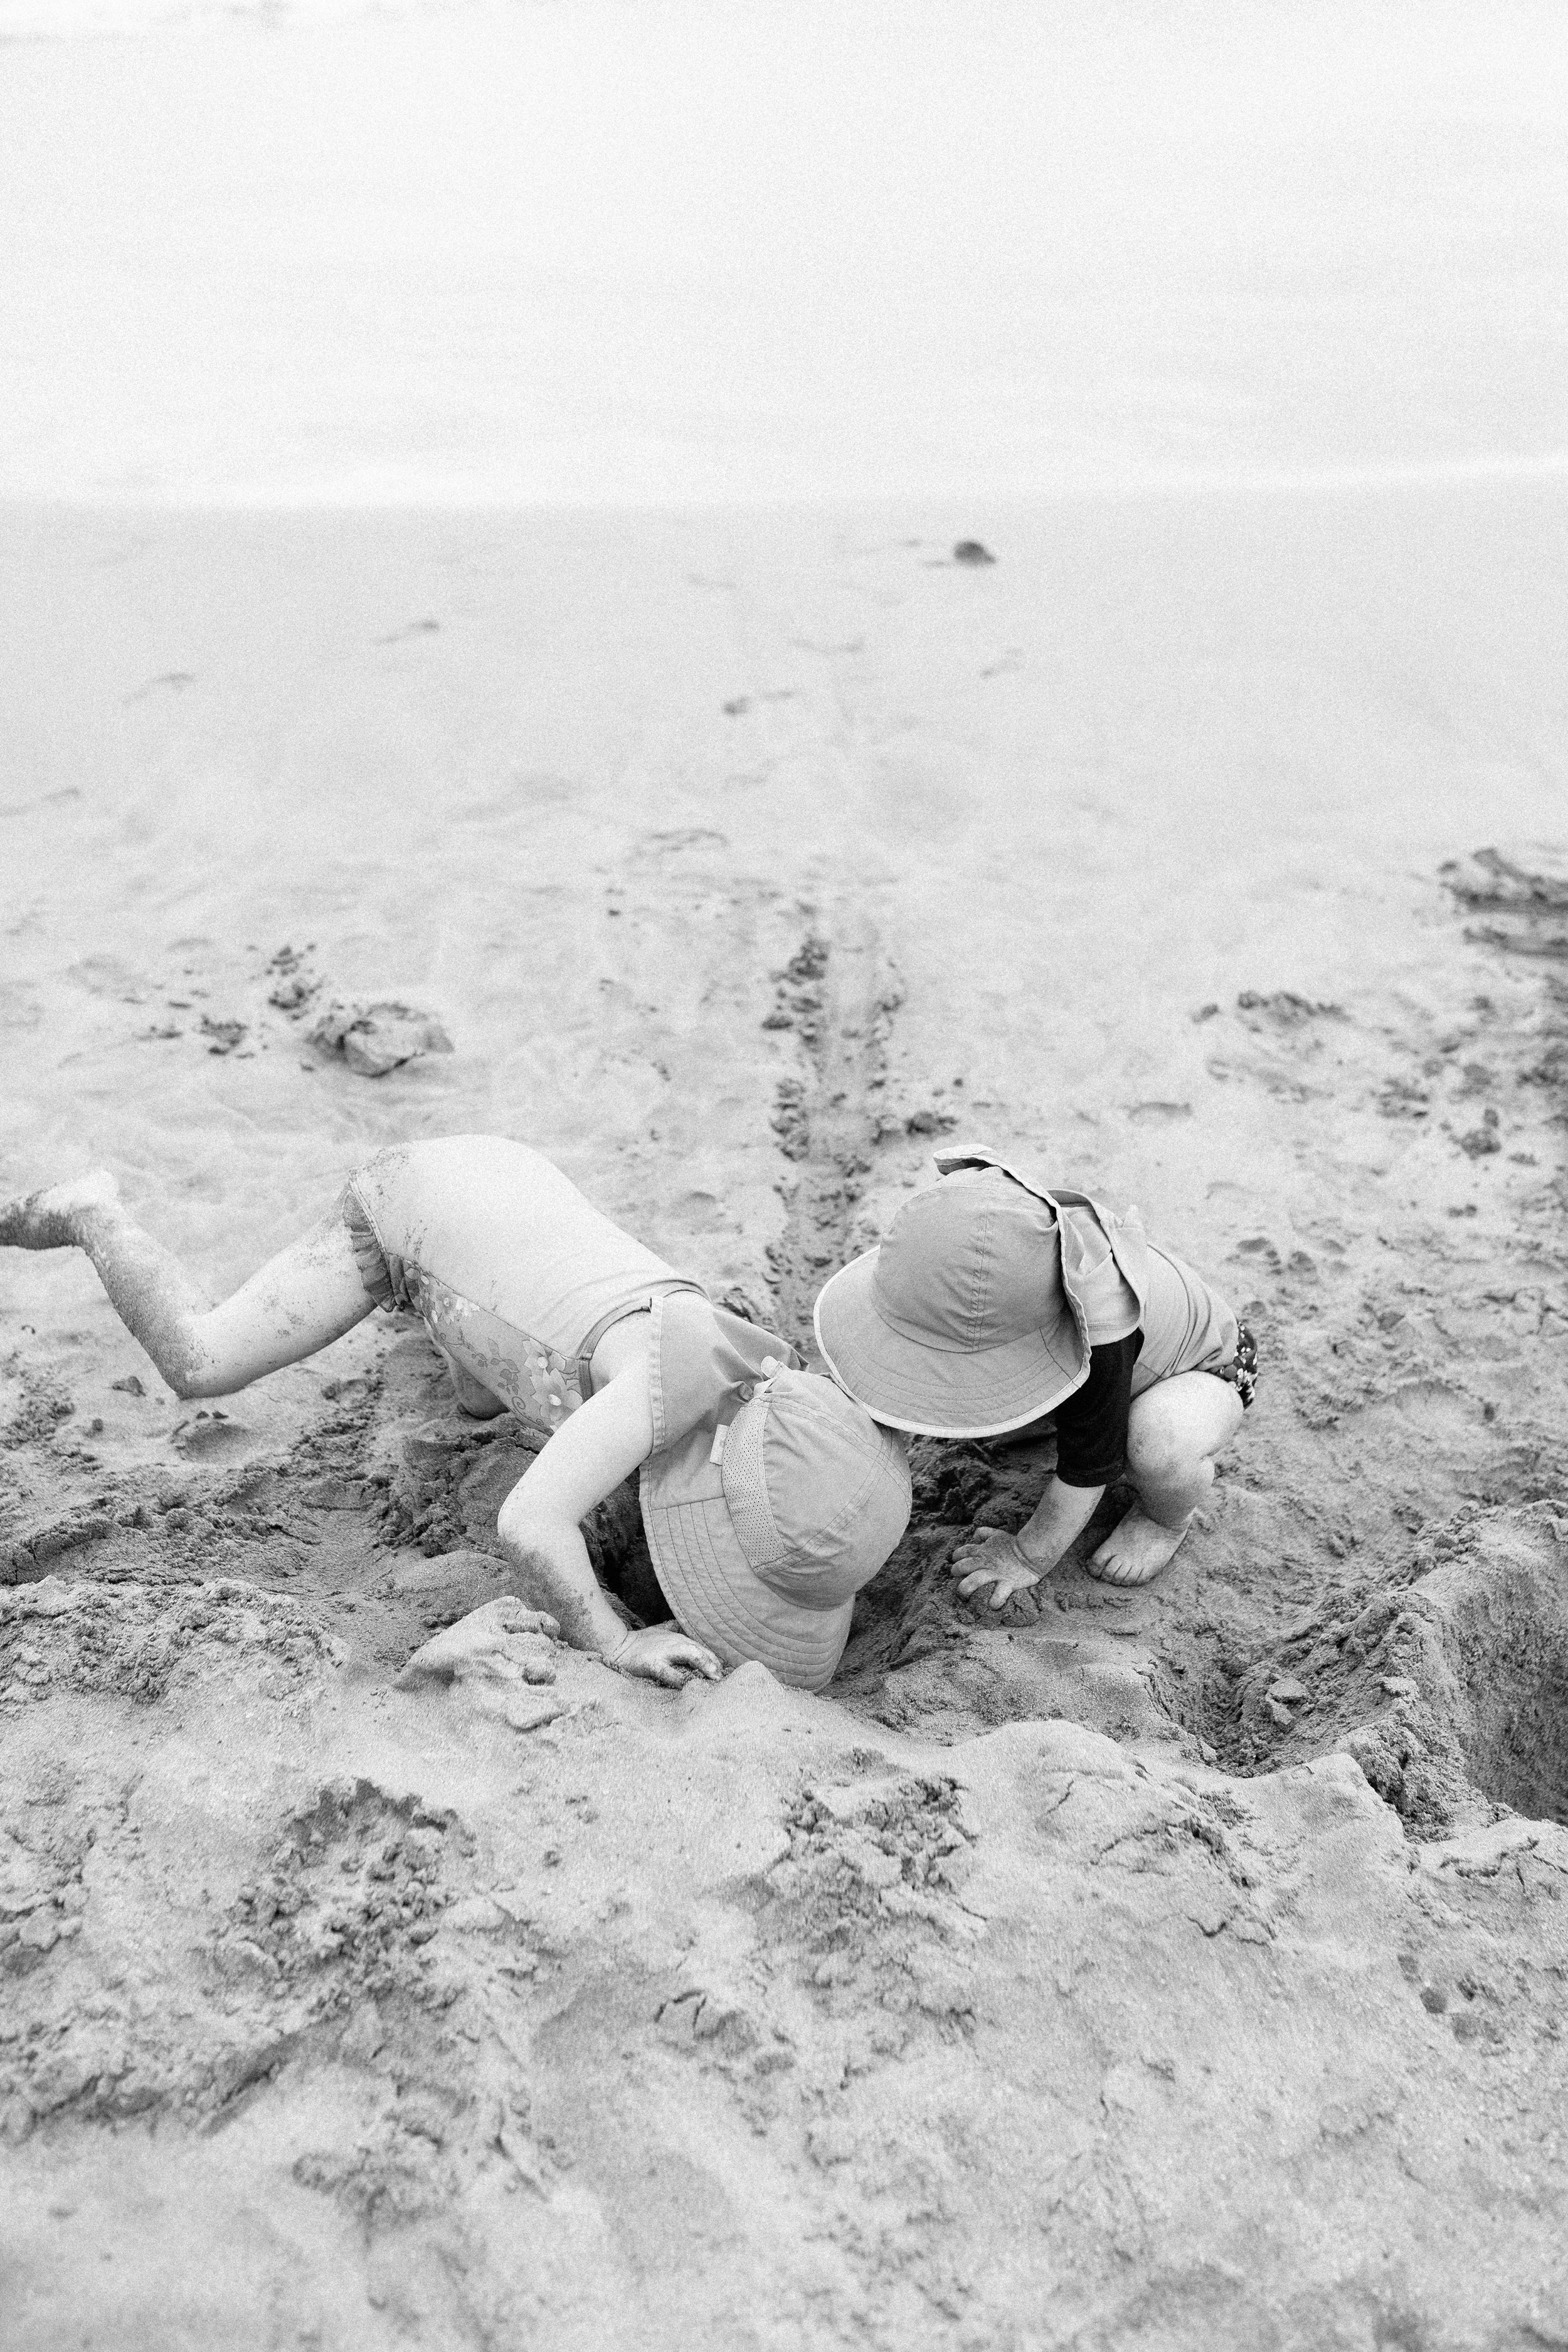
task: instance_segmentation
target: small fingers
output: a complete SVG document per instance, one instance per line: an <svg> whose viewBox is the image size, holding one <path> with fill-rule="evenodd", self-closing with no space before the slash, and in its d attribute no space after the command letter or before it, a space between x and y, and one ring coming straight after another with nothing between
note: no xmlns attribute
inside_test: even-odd
<svg viewBox="0 0 1568 2352"><path fill-rule="evenodd" d="M994 1570L980 1570L965 1575L958 1587L960 1597L967 1599L983 1590L986 1584L995 1581L999 1572Z"/></svg>
<svg viewBox="0 0 1568 2352"><path fill-rule="evenodd" d="M666 1687L680 1688L697 1674L710 1679L717 1679L719 1671L716 1661L704 1660L700 1655L683 1655L665 1658L653 1671L658 1681Z"/></svg>
<svg viewBox="0 0 1568 2352"><path fill-rule="evenodd" d="M1005 1562L1015 1562L1016 1556L1010 1539L992 1532L964 1538L956 1545L950 1564L952 1573L960 1573L964 1560L975 1565L989 1559L998 1566Z"/></svg>
<svg viewBox="0 0 1568 2352"><path fill-rule="evenodd" d="M711 1652L694 1643L683 1643L671 1649L671 1659L688 1672L697 1672L710 1680L720 1679L722 1670L721 1663Z"/></svg>
<svg viewBox="0 0 1568 2352"><path fill-rule="evenodd" d="M621 1660L621 1671L653 1681L664 1687L679 1688L695 1674L716 1682L722 1675L722 1664L713 1654L693 1641L677 1636L649 1646L644 1635L641 1646Z"/></svg>

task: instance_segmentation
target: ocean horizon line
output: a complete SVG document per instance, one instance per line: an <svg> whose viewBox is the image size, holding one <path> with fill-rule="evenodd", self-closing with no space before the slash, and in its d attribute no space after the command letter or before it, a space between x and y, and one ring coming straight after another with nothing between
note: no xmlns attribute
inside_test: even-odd
<svg viewBox="0 0 1568 2352"><path fill-rule="evenodd" d="M867 486L796 486L773 493L758 487L615 490L600 494L545 486L517 478L437 477L365 479L325 478L305 483L0 486L0 506L9 510L103 510L237 513L437 511L670 514L960 504L1034 505L1210 496L1305 495L1552 481L1568 478L1568 449L1525 456L1489 453L1467 458L1247 468L1176 468L1006 482L987 478Z"/></svg>

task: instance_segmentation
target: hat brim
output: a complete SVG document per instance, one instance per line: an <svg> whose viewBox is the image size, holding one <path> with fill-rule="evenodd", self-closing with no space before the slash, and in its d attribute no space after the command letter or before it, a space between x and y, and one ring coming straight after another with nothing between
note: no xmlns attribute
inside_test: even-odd
<svg viewBox="0 0 1568 2352"><path fill-rule="evenodd" d="M785 1599L766 1586L749 1565L731 1524L719 1467L710 1461L712 1431L702 1427L644 1462L638 1482L641 1515L656 1573L684 1633L710 1647L728 1666L759 1661L783 1682L812 1691L819 1691L832 1679L849 1635L852 1600L818 1611Z"/></svg>
<svg viewBox="0 0 1568 2352"><path fill-rule="evenodd" d="M1054 1334L1031 1333L988 1349L946 1349L910 1339L889 1326L877 1307L873 1285L879 1251L874 1249L833 1275L817 1297L813 1316L820 1351L838 1382L881 1424L908 1433L951 1439L996 1436L1020 1428L1053 1411L1080 1386L1088 1371L1088 1353L1069 1308Z"/></svg>

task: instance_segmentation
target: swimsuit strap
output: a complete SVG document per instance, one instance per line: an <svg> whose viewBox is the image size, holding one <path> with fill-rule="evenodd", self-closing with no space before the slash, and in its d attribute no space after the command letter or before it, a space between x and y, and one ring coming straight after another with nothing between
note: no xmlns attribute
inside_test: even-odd
<svg viewBox="0 0 1568 2352"><path fill-rule="evenodd" d="M626 1300L607 1311L591 1328L580 1346L577 1356L579 1394L584 1404L595 1392L592 1370L592 1359L597 1345L609 1328L633 1314L651 1310L656 1294L650 1293ZM678 1277L659 1286L658 1296L679 1290L695 1290L705 1296L701 1286L690 1280Z"/></svg>

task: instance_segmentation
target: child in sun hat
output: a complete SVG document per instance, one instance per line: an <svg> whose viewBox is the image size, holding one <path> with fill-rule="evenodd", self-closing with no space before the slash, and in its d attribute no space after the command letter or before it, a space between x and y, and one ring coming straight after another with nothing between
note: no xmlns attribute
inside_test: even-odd
<svg viewBox="0 0 1568 2352"><path fill-rule="evenodd" d="M1173 1557L1213 1481L1215 1454L1236 1433L1253 1394L1258 1356L1250 1334L1200 1274L1147 1239L1135 1212L1119 1216L1083 1192L1053 1187L1018 1161L976 1147L941 1154L938 1182L915 1193L900 1209L883 1244L835 1274L817 1298L815 1320L821 1352L838 1381L886 1427L945 1438L991 1438L1055 1422L1058 1465L1032 1517L1016 1535L989 1529L961 1549L952 1567L965 1597L989 1585L994 1608L1050 1572L1088 1522L1107 1485L1126 1474L1139 1499L1086 1564L1091 1575L1124 1587L1150 1582Z"/></svg>
<svg viewBox="0 0 1568 2352"><path fill-rule="evenodd" d="M826 1378L805 1372L784 1340L729 1312L609 1221L542 1155L504 1137L460 1136L384 1150L359 1170L322 1220L216 1308L121 1203L114 1178L102 1172L0 1206L0 1244L37 1250L76 1245L89 1254L121 1319L180 1397L222 1396L326 1346L379 1307L417 1311L449 1368L461 1408L484 1418L509 1408L548 1440L500 1507L498 1531L570 1641L624 1672L672 1685L752 1659L801 1687L820 1688L831 1678L847 1636L853 1595L894 1549L910 1514L910 1477L903 1447ZM665 1623L633 1626L596 1583L579 1522L637 1468L641 1513Z"/></svg>

